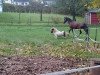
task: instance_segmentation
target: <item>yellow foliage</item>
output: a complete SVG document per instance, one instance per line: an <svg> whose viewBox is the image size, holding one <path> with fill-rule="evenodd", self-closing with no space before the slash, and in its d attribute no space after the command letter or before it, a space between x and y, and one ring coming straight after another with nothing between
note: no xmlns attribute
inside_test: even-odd
<svg viewBox="0 0 100 75"><path fill-rule="evenodd" d="M95 1L91 2L92 8L100 8L100 0L93 0Z"/></svg>

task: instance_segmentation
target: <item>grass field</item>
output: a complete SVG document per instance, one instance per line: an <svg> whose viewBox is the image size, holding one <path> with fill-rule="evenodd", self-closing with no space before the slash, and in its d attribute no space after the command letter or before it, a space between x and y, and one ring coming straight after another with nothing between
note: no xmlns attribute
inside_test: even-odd
<svg viewBox="0 0 100 75"><path fill-rule="evenodd" d="M19 13L21 14L17 13L9 13L3 12L5 13L0 13L0 19L1 17L0 22L1 23L19 23L19 20L21 24L22 23L26 24L30 22L31 20L31 23L41 23L40 18L40 14L38 13L39 14L35 13ZM66 15L50 14L43 14L43 19L42 23L46 23L44 22L48 23L49 22L53 22L53 19L57 19L57 21L62 22L63 22L64 15L65 17ZM84 20L80 17L79 16L77 20L79 21L81 21Z"/></svg>
<svg viewBox="0 0 100 75"><path fill-rule="evenodd" d="M50 33L50 28L52 27L45 27L39 26L41 27L31 26L0 26L0 46L1 44L0 48L1 52L0 54L9 55L14 55L18 54L19 56L19 54L24 55L42 55L47 54L49 53L50 55L57 56L65 56L69 55L74 56L74 55L78 56L83 57L85 56L86 57L91 57L95 56L96 54L94 56L94 53L91 55L91 53L90 52L86 51L84 55L84 48L82 49L79 47L75 49L77 50L73 49L72 42L72 34L67 38L66 39L62 38L55 39L53 35L53 34ZM68 31L68 27L63 27L63 26L61 27L56 27L60 30L63 30ZM81 34L81 37L84 38L84 31L82 36ZM92 33L91 36L92 37L94 37ZM82 53L82 55L80 56L80 53ZM98 40L100 40L99 38ZM89 55L88 53L89 53L90 53ZM97 56L98 58L98 55Z"/></svg>
<svg viewBox="0 0 100 75"><path fill-rule="evenodd" d="M95 52L89 52L89 51L84 49L79 46L78 46L73 49L72 38L72 34L67 38L61 38L55 39L53 35L53 34L50 33L50 28L51 30L52 25L56 27L60 30L68 31L69 28L65 25L62 23L61 23L56 24L52 22L53 23L48 23L48 20L51 15L46 14L45 13L43 17L44 17L43 23L42 24L39 20L39 14L32 15L31 18L33 18L32 21L33 22L32 25L28 25L24 24L30 15L30 14L22 13L23 19L21 19L21 23L23 23L19 25L17 22L18 22L18 15L17 17L16 13L2 13L1 15L0 13L0 17L2 17L2 19L0 19L1 24L0 27L0 55L47 55L63 57L68 56L85 57L83 58L92 57L100 57L99 53ZM94 39L95 33L95 29L91 27L90 30L90 37ZM52 14L53 18L55 15L55 17L59 16L62 22L63 20L64 15L56 15ZM9 19L13 17L13 23L15 24L11 24L9 20ZM81 38L85 39L85 34L83 31L83 35L82 33ZM98 33L97 40L100 41L100 34ZM78 20L81 21L82 21L82 19L78 17ZM98 31L99 33L100 31L100 27L98 27ZM9 26L8 24L9 22Z"/></svg>

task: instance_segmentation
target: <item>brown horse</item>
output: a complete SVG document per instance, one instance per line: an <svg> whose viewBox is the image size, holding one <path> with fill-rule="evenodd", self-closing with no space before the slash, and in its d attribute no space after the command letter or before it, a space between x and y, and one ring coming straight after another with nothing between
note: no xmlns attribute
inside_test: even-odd
<svg viewBox="0 0 100 75"><path fill-rule="evenodd" d="M77 22L73 20L68 17L64 17L64 24L67 22L68 23L70 28L69 32L69 34L71 30L73 34L73 29L80 29L80 35L82 33L81 29L83 29L88 36L89 34L89 32L88 27L86 23L77 23Z"/></svg>

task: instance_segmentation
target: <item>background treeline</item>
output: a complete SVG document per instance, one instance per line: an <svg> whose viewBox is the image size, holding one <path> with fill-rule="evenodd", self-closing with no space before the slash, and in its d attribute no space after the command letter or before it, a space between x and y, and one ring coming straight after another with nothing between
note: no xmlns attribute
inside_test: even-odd
<svg viewBox="0 0 100 75"><path fill-rule="evenodd" d="M66 4L65 6L60 6L62 5L61 3L59 7L58 5L59 5L58 1L55 0L55 5L54 3L50 5L46 6L45 7L46 3L44 1L44 4L42 4L39 2L34 1L30 0L30 5L26 6L16 5L4 3L3 6L3 11L6 12L20 12L25 13L29 12L33 13L37 13L41 12L41 8L42 9L44 13L52 13L65 14L69 14L69 11L67 7L66 8Z"/></svg>
<svg viewBox="0 0 100 75"><path fill-rule="evenodd" d="M39 3L41 2L35 2L37 1L30 0L30 5L26 6L21 6L9 4L4 3L3 6L3 11L6 12L20 12L24 13L28 12L33 13L40 13L42 8L44 14L45 13L54 13L59 14L63 14L67 15L65 14L78 15L82 15L80 16L84 15L84 11L91 6L92 6L93 9L93 5L96 5L97 5L98 2L95 4L93 3L96 3L94 1L100 1L98 0L52 0L55 2L53 4L46 6L45 7L46 3L44 2L44 4ZM45 1L46 0L42 0L44 1ZM93 4L91 4L92 2Z"/></svg>
<svg viewBox="0 0 100 75"><path fill-rule="evenodd" d="M29 3L31 4L26 6L16 5L5 3L3 5L3 11L6 12L16 12L27 13L31 12L29 13L40 13L42 9L43 13L58 13L55 11L57 11L55 7L51 6L46 6L37 2L31 2L33 3Z"/></svg>
<svg viewBox="0 0 100 75"><path fill-rule="evenodd" d="M45 13L50 13L63 14L70 14L70 10L67 6L63 6L65 7L59 5L58 7L58 3L53 5L46 6L44 5L39 4L41 3L36 2L32 2L31 4L26 6L16 5L5 3L3 5L3 11L6 12L16 12L27 13L31 12L29 13L40 13L42 8L44 14Z"/></svg>

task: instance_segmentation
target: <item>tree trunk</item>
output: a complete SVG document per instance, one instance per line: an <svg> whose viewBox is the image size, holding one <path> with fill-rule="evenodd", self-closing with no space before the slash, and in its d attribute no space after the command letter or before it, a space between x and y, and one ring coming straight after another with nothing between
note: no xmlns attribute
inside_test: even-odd
<svg viewBox="0 0 100 75"><path fill-rule="evenodd" d="M75 5L75 0L72 0L71 3L71 14L73 18L74 21L76 21L76 16Z"/></svg>

